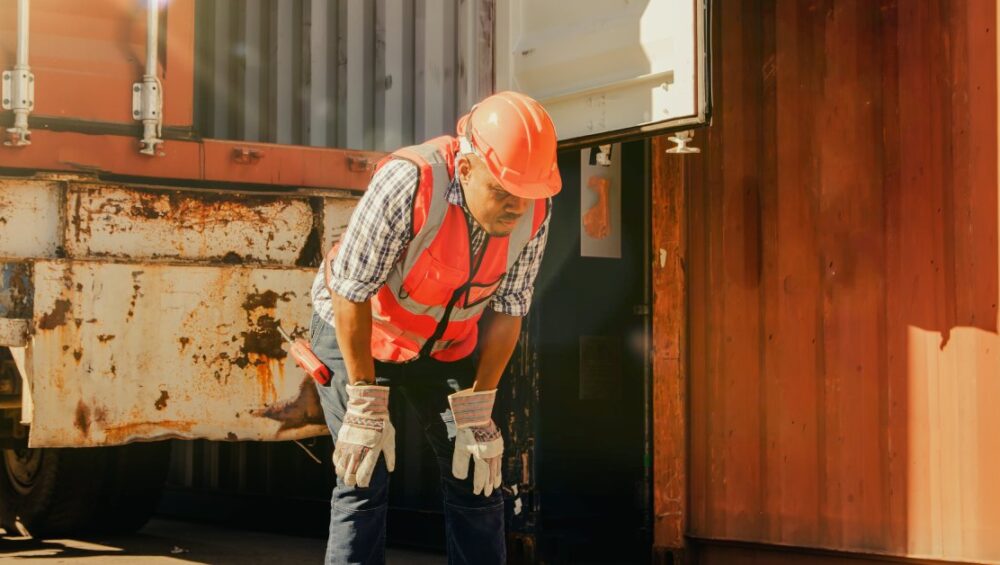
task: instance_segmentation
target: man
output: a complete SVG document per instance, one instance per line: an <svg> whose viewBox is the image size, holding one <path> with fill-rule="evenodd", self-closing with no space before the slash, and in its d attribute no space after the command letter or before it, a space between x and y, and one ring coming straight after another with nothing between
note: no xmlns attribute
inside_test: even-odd
<svg viewBox="0 0 1000 565"><path fill-rule="evenodd" d="M326 558L328 563L383 563L389 474L395 466L395 433L388 411L389 394L401 394L414 408L441 468L448 555L450 563L505 563L504 513L501 486L503 439L492 417L496 387L516 344L545 247L551 197L562 188L556 161L556 135L551 119L539 103L523 94L504 92L486 98L458 122L458 138L446 136L397 151L379 165L339 245L332 250L313 285L312 347L334 375L330 387L318 387L327 423L335 439L334 464L338 480L332 495L330 532Z"/></svg>

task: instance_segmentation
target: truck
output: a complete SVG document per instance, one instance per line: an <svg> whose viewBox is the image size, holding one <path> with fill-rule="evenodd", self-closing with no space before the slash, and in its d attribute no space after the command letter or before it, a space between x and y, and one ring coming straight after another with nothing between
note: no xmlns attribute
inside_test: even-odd
<svg viewBox="0 0 1000 565"><path fill-rule="evenodd" d="M531 3L526 0L423 0L418 2L119 0L4 0L0 7L0 66L3 70L3 144L0 157L0 526L38 537L87 530L130 531L142 526L155 509L169 471L198 445L240 445L244 455L259 445L297 442L329 470L327 430L312 381L290 359L278 326L294 337L309 337L310 287L324 254L343 232L377 162L395 148L454 131L454 122L482 97L502 89L520 89L544 103L558 127L567 205L560 215L538 301L559 301L544 288L562 272L588 276L612 263L628 269L636 291L584 326L592 335L568 335L582 348L572 363L581 383L571 394L584 403L610 387L602 371L631 367L633 385L619 400L639 438L631 445L627 504L650 541L652 517L648 285L650 141L653 136L672 135L672 152L689 152L694 129L708 124L711 113L706 0L655 0L614 4L601 1ZM535 476L544 432L531 415L539 406L537 342L545 322L535 316L527 328L504 385L509 441L506 466L515 530L528 540L542 515ZM588 157L617 165L611 200L597 196L584 180ZM600 233L578 227L588 211L608 229ZM401 434L415 461L422 455L416 438ZM608 336L628 329L636 338L625 345Z"/></svg>

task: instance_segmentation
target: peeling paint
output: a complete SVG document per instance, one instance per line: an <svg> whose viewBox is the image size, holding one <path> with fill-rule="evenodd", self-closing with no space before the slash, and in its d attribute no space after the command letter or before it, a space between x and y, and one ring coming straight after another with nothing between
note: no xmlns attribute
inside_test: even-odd
<svg viewBox="0 0 1000 565"><path fill-rule="evenodd" d="M135 259L176 259L220 262L226 264L275 264L294 266L309 243L314 227L313 211L307 198L287 195L251 195L236 193L199 193L174 190L151 190L96 184L82 184L70 186L67 206L69 219L66 229L67 248L71 257L107 257Z"/></svg>

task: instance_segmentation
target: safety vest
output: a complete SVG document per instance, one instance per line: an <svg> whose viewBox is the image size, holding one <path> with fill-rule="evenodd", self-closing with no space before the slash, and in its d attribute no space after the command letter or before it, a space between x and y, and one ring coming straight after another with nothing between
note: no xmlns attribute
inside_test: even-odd
<svg viewBox="0 0 1000 565"><path fill-rule="evenodd" d="M454 157L458 147L458 140L444 135L420 145L400 149L389 157L409 160L420 168L420 180L412 205L412 239L390 272L386 283L372 299L372 355L377 360L400 363L428 355L440 361L456 361L471 354L477 343L477 323L507 271L515 264L523 249L540 228L546 213L546 201L533 201L510 235L503 237L487 236L480 253L474 255L471 246L471 225L462 208L447 201L447 193L455 172Z"/></svg>

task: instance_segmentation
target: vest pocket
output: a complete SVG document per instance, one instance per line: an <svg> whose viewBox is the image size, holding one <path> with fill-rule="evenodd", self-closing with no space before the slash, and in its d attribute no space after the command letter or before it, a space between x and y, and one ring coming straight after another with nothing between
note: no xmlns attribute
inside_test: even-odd
<svg viewBox="0 0 1000 565"><path fill-rule="evenodd" d="M475 283L471 283L463 308L470 308L480 304L485 301L491 299L496 290L499 286L503 279L503 274L501 277L492 283L485 284Z"/></svg>
<svg viewBox="0 0 1000 565"><path fill-rule="evenodd" d="M426 251L418 258L411 270L406 276L401 286L400 297L404 299L408 297L424 305L440 306L444 307L449 301L455 291L465 282L466 274L464 270L453 267L433 257L430 252Z"/></svg>

